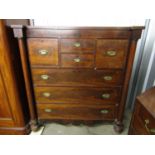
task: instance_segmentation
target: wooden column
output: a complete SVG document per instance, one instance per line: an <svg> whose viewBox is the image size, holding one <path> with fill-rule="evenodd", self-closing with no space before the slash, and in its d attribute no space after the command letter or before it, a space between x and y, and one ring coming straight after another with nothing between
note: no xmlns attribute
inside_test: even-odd
<svg viewBox="0 0 155 155"><path fill-rule="evenodd" d="M123 86L122 91L122 95L120 103L118 107L117 116L116 120L115 118L115 123L114 128L116 132L122 132L123 128L123 118L126 102L128 92L129 84L130 79L133 65L135 53L136 52L137 40L140 38L141 34L141 29L131 29L132 33L131 34L130 41L129 52L128 52L129 54L127 59L128 59L126 64L126 68L127 68L125 72L125 77Z"/></svg>
<svg viewBox="0 0 155 155"><path fill-rule="evenodd" d="M13 27L14 35L18 40L18 43L20 51L20 55L22 66L23 73L24 77L26 90L28 101L29 108L31 121L30 122L31 128L34 132L35 131L38 129L38 124L36 112L35 105L34 107L35 102L33 98L33 94L32 89L33 91L32 85L31 87L30 70L28 64L27 52L24 42L25 41L24 38L24 27L19 25L20 26L11 26Z"/></svg>

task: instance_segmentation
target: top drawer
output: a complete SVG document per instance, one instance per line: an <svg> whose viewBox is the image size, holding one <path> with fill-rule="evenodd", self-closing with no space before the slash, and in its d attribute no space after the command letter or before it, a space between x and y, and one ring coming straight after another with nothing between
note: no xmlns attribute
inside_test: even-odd
<svg viewBox="0 0 155 155"><path fill-rule="evenodd" d="M112 38L116 39L117 37L117 39L122 38L129 38L131 33L130 31L126 30L114 29L116 30L112 29L101 29L97 28L99 29L75 29L57 30L57 36L61 37L62 38L110 38L108 39Z"/></svg>
<svg viewBox="0 0 155 155"><path fill-rule="evenodd" d="M62 39L61 42L61 52L64 53L72 53L76 52L81 53L93 53L95 50L95 40L89 39Z"/></svg>
<svg viewBox="0 0 155 155"><path fill-rule="evenodd" d="M122 40L106 39L102 39L97 41L97 45L96 60L96 67L99 68L107 68L111 69L112 68L117 69L121 69L125 67L125 63L127 58L128 46L128 40Z"/></svg>
<svg viewBox="0 0 155 155"><path fill-rule="evenodd" d="M32 39L28 39L27 41L29 52L30 63L33 65L58 65L58 40L56 39L44 39L30 38Z"/></svg>
<svg viewBox="0 0 155 155"><path fill-rule="evenodd" d="M76 38L96 38L116 39L125 39L130 38L131 34L132 34L132 30L136 30L137 31L137 29L133 29L129 27L120 28L116 27L79 27L55 27L51 28L35 27L28 27L26 32L26 36L30 38L71 38L69 39ZM141 29L138 28L139 31L138 32L141 32ZM133 37L137 37L136 35Z"/></svg>

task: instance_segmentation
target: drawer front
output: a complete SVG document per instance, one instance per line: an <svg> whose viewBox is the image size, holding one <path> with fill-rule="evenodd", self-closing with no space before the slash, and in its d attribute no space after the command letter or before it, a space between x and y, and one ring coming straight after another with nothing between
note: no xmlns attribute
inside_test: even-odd
<svg viewBox="0 0 155 155"><path fill-rule="evenodd" d="M95 40L89 39L62 39L61 42L61 52L64 53L72 53L76 52L83 53L94 53L95 49Z"/></svg>
<svg viewBox="0 0 155 155"><path fill-rule="evenodd" d="M135 111L134 114L133 121L131 122L130 131L129 129L129 134L147 135L151 134L155 134L155 120L149 113L141 104L141 103L138 102L140 101L136 101Z"/></svg>
<svg viewBox="0 0 155 155"><path fill-rule="evenodd" d="M32 65L58 65L58 40L56 39L36 39L32 38L27 40L29 52L29 56L30 62Z"/></svg>
<svg viewBox="0 0 155 155"><path fill-rule="evenodd" d="M138 115L140 116L138 117L140 122L141 122L143 127L146 131L148 134L155 134L155 118L153 118L153 116L141 105Z"/></svg>
<svg viewBox="0 0 155 155"><path fill-rule="evenodd" d="M39 119L59 119L79 120L114 120L115 116L115 106L99 106L101 107L94 106L96 107L90 106L88 107L84 106L75 106L73 103L72 105L66 104L59 105L51 104L37 104L37 110Z"/></svg>
<svg viewBox="0 0 155 155"><path fill-rule="evenodd" d="M120 98L120 89L118 88L96 88L82 88L64 87L35 87L35 95L37 103L71 103L84 104L82 105L89 104L106 104L111 103L116 104L116 102L119 102Z"/></svg>
<svg viewBox="0 0 155 155"><path fill-rule="evenodd" d="M138 130L130 126L130 131L129 129L128 135L143 135L147 135L147 133L145 134L144 131L139 130L139 126L138 126ZM137 126L138 124L139 123L136 124Z"/></svg>
<svg viewBox="0 0 155 155"><path fill-rule="evenodd" d="M122 84L123 80L123 73L120 71L114 71L108 70L110 71L104 70L106 71L98 70L89 70L85 69L81 70L65 69L32 69L33 79L35 85L41 85L64 86L116 86L116 85L118 86Z"/></svg>
<svg viewBox="0 0 155 155"><path fill-rule="evenodd" d="M136 118L133 120L132 127L129 128L136 130L135 131L137 132L134 134L141 135L148 135L148 133L145 128L144 126L139 119Z"/></svg>
<svg viewBox="0 0 155 155"><path fill-rule="evenodd" d="M103 30L95 29L97 30L93 29L80 29L82 30L75 29L71 29L69 30L59 30L58 35L59 33L59 37L64 38L94 38L92 39L97 38L106 38L110 39L112 38L116 39L121 38L130 38L131 32L132 31L112 30L107 30L103 29L105 30L101 29ZM47 36L48 36L48 34L44 35Z"/></svg>
<svg viewBox="0 0 155 155"><path fill-rule="evenodd" d="M102 39L97 41L97 45L96 60L96 67L99 68L112 68L121 69L125 67L125 64L127 56L128 44L128 40L110 40Z"/></svg>
<svg viewBox="0 0 155 155"><path fill-rule="evenodd" d="M82 54L61 54L61 66L64 67L79 68L93 68L94 66L94 55L92 54L84 54L86 55Z"/></svg>

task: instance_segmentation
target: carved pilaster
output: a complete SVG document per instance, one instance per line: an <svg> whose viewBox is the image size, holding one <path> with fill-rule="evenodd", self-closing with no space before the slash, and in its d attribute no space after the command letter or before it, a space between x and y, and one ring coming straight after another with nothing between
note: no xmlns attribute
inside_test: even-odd
<svg viewBox="0 0 155 155"><path fill-rule="evenodd" d="M142 30L144 27L140 27L138 30L137 26L135 29L134 27L130 30L132 30L132 33L131 40L133 40L137 41L141 36Z"/></svg>
<svg viewBox="0 0 155 155"><path fill-rule="evenodd" d="M30 70L28 64L27 52L24 42L24 27L20 25L18 26L10 26L13 28L14 36L15 37L18 39L19 50L20 52L20 56L22 67L24 78L25 85L27 98L28 102L29 109L30 115L30 120L31 118L30 122L31 130L36 131L38 128L39 127L37 118L36 111L34 105L34 99L32 93L33 95L32 89L34 88L32 88L30 80L31 80L30 75Z"/></svg>
<svg viewBox="0 0 155 155"><path fill-rule="evenodd" d="M23 26L21 25L13 25L11 26L13 29L15 39L16 38L23 38L24 36L23 30Z"/></svg>

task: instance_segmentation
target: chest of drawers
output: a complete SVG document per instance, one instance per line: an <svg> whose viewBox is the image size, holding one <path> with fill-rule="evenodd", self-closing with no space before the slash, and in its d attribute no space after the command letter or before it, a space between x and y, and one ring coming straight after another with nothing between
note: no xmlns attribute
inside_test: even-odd
<svg viewBox="0 0 155 155"><path fill-rule="evenodd" d="M37 120L47 120L96 121L106 121L115 122L114 126L116 131L121 131L122 129L123 114L131 71L137 41L140 37L143 27L54 27L50 28L13 26L14 34L18 39L26 87L29 100L29 105L32 118L32 124L34 125Z"/></svg>

